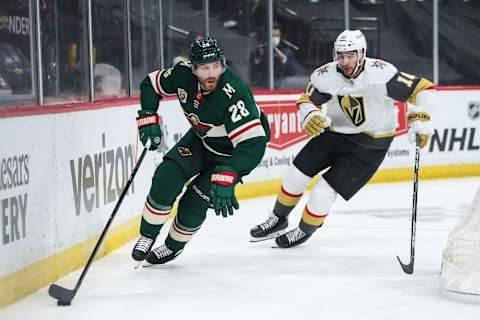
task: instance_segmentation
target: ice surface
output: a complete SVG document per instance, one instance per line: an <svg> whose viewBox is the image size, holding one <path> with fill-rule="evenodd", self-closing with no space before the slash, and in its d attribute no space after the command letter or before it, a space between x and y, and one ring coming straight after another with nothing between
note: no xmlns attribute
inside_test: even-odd
<svg viewBox="0 0 480 320"><path fill-rule="evenodd" d="M480 182L478 178L420 181L419 190L415 271L413 275L404 274L394 256L399 255L404 263L409 260L412 182L368 185L347 203L339 198L325 224L306 244L292 249L271 249L272 241L249 243L249 229L266 218L267 212L273 205L274 197L240 201L241 209L232 217L226 219L215 216L212 210L201 229L178 258L167 265L153 268L134 269L135 264L130 257L131 243L94 264L70 307L57 307L56 301L49 297L46 288L0 311L0 320L41 319L169 319L326 319L389 319L480 319L480 304L468 303L449 298L440 290L440 272L441 256L449 232L468 208ZM78 271L57 282L71 289L80 275ZM302 206L298 205L290 220L291 227L297 226Z"/></svg>

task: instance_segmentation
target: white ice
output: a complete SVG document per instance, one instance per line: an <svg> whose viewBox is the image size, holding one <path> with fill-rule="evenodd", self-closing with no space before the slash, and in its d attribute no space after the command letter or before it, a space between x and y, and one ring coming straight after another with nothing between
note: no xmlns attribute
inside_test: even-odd
<svg viewBox="0 0 480 320"><path fill-rule="evenodd" d="M449 232L467 210L480 183L478 178L420 181L415 269L413 276L403 273L396 259L397 254L406 263L409 259L412 182L368 185L348 202L339 199L327 221L304 245L291 249L272 249L272 242L249 243L249 230L253 225L263 221L274 202L274 197L240 201L241 209L232 217L225 219L210 213L202 228L177 259L161 267L135 269L130 254L133 242L93 265L70 307L58 307L55 300L49 297L46 288L0 311L0 320L85 319L91 320L100 319L223 319L390 319L480 319L480 303L465 302L445 295L440 288L441 255ZM78 271L57 282L63 286L72 289L79 276ZM290 221L292 227L297 225L302 207L298 205Z"/></svg>

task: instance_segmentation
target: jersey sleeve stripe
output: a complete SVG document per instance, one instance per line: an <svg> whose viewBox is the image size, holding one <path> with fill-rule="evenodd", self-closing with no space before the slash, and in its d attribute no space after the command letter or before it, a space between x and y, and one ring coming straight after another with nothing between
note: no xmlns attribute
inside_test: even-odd
<svg viewBox="0 0 480 320"><path fill-rule="evenodd" d="M422 78L421 78L419 82L417 84L413 92L408 99L408 102L414 104L416 104L416 98L419 93L425 90L430 89L434 89L434 84L430 81L426 79Z"/></svg>
<svg viewBox="0 0 480 320"><path fill-rule="evenodd" d="M252 138L265 136L265 132L260 122L259 121L257 122L252 124L239 131L238 131L233 135L230 136L230 139L234 147L241 142Z"/></svg>
<svg viewBox="0 0 480 320"><path fill-rule="evenodd" d="M169 94L165 92L165 90L161 87L160 80L161 75L165 70L164 68L163 70L159 70L149 73L148 75L155 90L157 94L161 95L162 96L170 96L175 94Z"/></svg>
<svg viewBox="0 0 480 320"><path fill-rule="evenodd" d="M152 85L156 93L160 95L161 94L159 90L158 81L158 77L160 73L160 70L158 70L153 72L152 72L148 74L149 77Z"/></svg>
<svg viewBox="0 0 480 320"><path fill-rule="evenodd" d="M233 139L238 135L252 127L259 124L261 125L261 123L259 119L255 119L253 120L248 122L242 125L228 133L228 137L232 140Z"/></svg>

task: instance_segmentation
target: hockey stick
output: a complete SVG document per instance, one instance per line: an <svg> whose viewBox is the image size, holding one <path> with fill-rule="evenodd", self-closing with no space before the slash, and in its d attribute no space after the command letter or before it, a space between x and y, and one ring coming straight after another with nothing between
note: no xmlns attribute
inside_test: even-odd
<svg viewBox="0 0 480 320"><path fill-rule="evenodd" d="M411 232L410 258L409 264L403 264L397 254L397 258L404 272L408 274L412 274L414 269L415 248L416 230L417 205L418 187L419 164L420 160L420 140L418 134L416 137L416 148L414 170L413 197L412 209Z"/></svg>
<svg viewBox="0 0 480 320"><path fill-rule="evenodd" d="M148 148L149 147L145 147L141 154L139 159L132 172L124 188L108 221L101 234L99 239L96 244L89 258L87 263L82 272L80 277L77 282L73 290L67 289L55 284L51 284L48 291L48 294L55 299L57 299L57 305L62 306L66 306L70 305L77 292L91 265L95 257L118 210L134 178L147 152Z"/></svg>

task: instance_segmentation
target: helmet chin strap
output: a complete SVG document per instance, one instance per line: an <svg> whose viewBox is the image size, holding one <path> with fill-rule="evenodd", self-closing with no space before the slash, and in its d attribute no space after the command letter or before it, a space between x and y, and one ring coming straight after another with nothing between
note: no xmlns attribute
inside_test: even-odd
<svg viewBox="0 0 480 320"><path fill-rule="evenodd" d="M357 56L358 54L356 66L351 76L350 77L352 78L358 75L359 71L360 71L363 64L365 60L365 56L363 52L358 52L357 50Z"/></svg>

